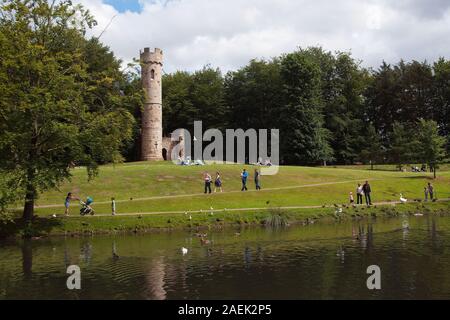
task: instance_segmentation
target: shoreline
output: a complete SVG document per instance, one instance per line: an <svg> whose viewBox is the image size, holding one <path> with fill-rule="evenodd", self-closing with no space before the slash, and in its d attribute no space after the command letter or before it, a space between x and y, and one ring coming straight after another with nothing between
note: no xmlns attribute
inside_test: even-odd
<svg viewBox="0 0 450 320"><path fill-rule="evenodd" d="M64 237L76 237L98 235L160 233L184 230L194 231L262 226L271 227L276 227L292 225L308 225L316 222L337 223L344 221L358 221L369 218L396 217L403 215L450 215L450 199L443 199L435 202L413 202L401 204L397 202L375 204L370 207L365 206L353 207L343 207L341 214L334 206L318 207L277 207L232 210L223 210L201 211L185 213L143 213L115 215L104 215L81 217L76 216L55 218L49 217L36 217L32 224L25 225L20 219L0 226L0 239L17 238L30 238L35 240L43 238Z"/></svg>

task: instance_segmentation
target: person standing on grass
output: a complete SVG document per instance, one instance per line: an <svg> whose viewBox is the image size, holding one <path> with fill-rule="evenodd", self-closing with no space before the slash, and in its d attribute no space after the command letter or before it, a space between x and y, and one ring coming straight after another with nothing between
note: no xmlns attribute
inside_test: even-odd
<svg viewBox="0 0 450 320"><path fill-rule="evenodd" d="M241 191L246 191L248 190L247 185L247 180L249 175L247 171L246 172L246 168L245 170L244 168L241 174L242 183L242 187Z"/></svg>
<svg viewBox="0 0 450 320"><path fill-rule="evenodd" d="M372 205L371 196L371 187L368 181L366 181L363 187L363 191L365 196L366 203L368 206Z"/></svg>
<svg viewBox="0 0 450 320"><path fill-rule="evenodd" d="M357 204L363 204L363 196L364 194L363 187L359 182L356 190L357 198Z"/></svg>
<svg viewBox="0 0 450 320"><path fill-rule="evenodd" d="M429 191L428 186L425 186L424 189L425 202L429 201L428 200Z"/></svg>
<svg viewBox="0 0 450 320"><path fill-rule="evenodd" d="M256 190L261 190L260 179L261 174L259 170L257 169L255 169L255 174L254 181L255 179Z"/></svg>
<svg viewBox="0 0 450 320"><path fill-rule="evenodd" d="M223 192L222 183L221 177L219 172L216 172L216 176L215 183L214 193L216 193L218 188L221 191L219 192Z"/></svg>
<svg viewBox="0 0 450 320"><path fill-rule="evenodd" d="M69 192L66 197L65 200L65 215L68 216L69 214L70 201L76 200L79 201L79 198L75 197L72 193Z"/></svg>
<svg viewBox="0 0 450 320"><path fill-rule="evenodd" d="M204 178L205 188L204 193L207 194L209 192L210 195L212 193L211 186L211 181L212 179L208 172L205 172L204 174Z"/></svg>
<svg viewBox="0 0 450 320"><path fill-rule="evenodd" d="M434 199L434 188L432 184L430 183L428 183L428 191L430 198L431 201L435 200Z"/></svg>
<svg viewBox="0 0 450 320"><path fill-rule="evenodd" d="M114 217L116 214L116 204L114 196L113 198L111 198L112 214Z"/></svg>
<svg viewBox="0 0 450 320"><path fill-rule="evenodd" d="M353 206L354 202L353 192L350 192L349 196L349 200L350 204L352 204Z"/></svg>

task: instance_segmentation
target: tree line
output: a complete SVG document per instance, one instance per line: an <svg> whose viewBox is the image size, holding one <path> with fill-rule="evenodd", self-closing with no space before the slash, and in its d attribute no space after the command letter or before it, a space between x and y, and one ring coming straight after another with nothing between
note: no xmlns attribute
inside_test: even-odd
<svg viewBox="0 0 450 320"><path fill-rule="evenodd" d="M292 165L319 165L325 163L342 164L367 163L395 163L399 165L419 162L434 167L439 161L443 161L450 148L449 132L450 128L450 61L442 58L433 63L413 61L409 62L400 61L396 66L385 63L375 70L365 68L347 52L330 52L318 47L309 47L268 60L253 60L240 69L223 74L220 70L207 66L195 72L178 71L163 76L163 125L166 135L178 128L191 128L194 120L202 120L204 127L224 129L279 128L281 139L281 163Z"/></svg>

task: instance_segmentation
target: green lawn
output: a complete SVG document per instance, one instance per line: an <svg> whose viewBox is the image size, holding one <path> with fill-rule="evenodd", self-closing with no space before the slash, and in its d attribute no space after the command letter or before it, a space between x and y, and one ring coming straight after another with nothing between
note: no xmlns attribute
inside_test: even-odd
<svg viewBox="0 0 450 320"><path fill-rule="evenodd" d="M380 202L398 200L400 192L408 199L422 198L424 185L428 182L434 183L437 198L450 198L450 171L439 171L437 180L433 180L431 173L405 173L393 171L372 171L365 168L360 169L341 167L337 168L281 167L278 175L262 177L263 190L259 192L253 191L254 185L251 177L249 181L250 192L240 192L240 171L245 167L253 174L254 167L237 165L215 165L199 167L186 167L176 166L169 162L160 162L156 163L132 163L114 166L101 166L100 175L94 180L88 183L85 168L74 169L72 180L60 187L60 191L51 191L41 195L37 203L37 214L41 216L64 213L63 202L67 192L72 192L83 198L89 195L95 199L94 206L97 214L110 214L110 197L116 197L118 213L140 213L208 210L212 207L216 209L284 207L289 206L317 206L347 203L349 191L355 191L357 181L363 182L369 180L373 190L373 201ZM216 171L220 171L223 179L224 193L204 195L202 177L203 171L207 171L213 176ZM75 202L72 206L72 214L77 215L78 206Z"/></svg>

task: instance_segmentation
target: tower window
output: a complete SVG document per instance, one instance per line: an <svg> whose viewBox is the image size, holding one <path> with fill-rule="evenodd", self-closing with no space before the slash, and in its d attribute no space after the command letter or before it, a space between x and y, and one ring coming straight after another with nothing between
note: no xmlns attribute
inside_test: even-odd
<svg viewBox="0 0 450 320"><path fill-rule="evenodd" d="M154 80L155 78L155 70L152 69L151 72L151 79Z"/></svg>

